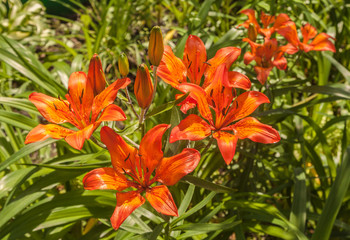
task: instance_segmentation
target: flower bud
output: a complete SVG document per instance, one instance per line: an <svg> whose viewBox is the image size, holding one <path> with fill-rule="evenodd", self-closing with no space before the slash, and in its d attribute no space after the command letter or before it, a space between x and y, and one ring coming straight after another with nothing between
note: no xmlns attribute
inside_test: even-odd
<svg viewBox="0 0 350 240"><path fill-rule="evenodd" d="M156 26L152 28L150 35L149 45L148 52L149 59L152 65L157 66L159 65L163 55L164 49L163 39L162 34L160 27Z"/></svg>
<svg viewBox="0 0 350 240"><path fill-rule="evenodd" d="M152 100L152 95L154 90L153 85L148 68L145 64L140 64L137 70L136 80L135 78L134 92L138 103L141 108L146 109L151 104Z"/></svg>
<svg viewBox="0 0 350 240"><path fill-rule="evenodd" d="M92 89L94 96L98 95L101 92L105 89L106 82L105 77L104 70L103 70L101 61L98 55L98 54L95 53L91 59L90 62L87 77L88 84Z"/></svg>
<svg viewBox="0 0 350 240"><path fill-rule="evenodd" d="M122 52L119 56L118 63L118 65L119 71L122 76L123 77L127 76L129 72L129 62L127 57L126 54Z"/></svg>
<svg viewBox="0 0 350 240"><path fill-rule="evenodd" d="M251 41L255 42L257 37L257 30L256 26L252 23L250 23L248 29L248 37Z"/></svg>

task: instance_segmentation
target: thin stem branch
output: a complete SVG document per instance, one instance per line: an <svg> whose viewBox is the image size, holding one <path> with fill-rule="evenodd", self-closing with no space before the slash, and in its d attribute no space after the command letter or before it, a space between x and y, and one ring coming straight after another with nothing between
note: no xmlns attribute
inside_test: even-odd
<svg viewBox="0 0 350 240"><path fill-rule="evenodd" d="M97 145L102 148L107 149L105 145L96 139L95 137L91 136L90 139Z"/></svg>
<svg viewBox="0 0 350 240"><path fill-rule="evenodd" d="M211 137L208 143L205 147L203 151L201 152L201 156L203 156L209 149L213 142L214 139L215 138Z"/></svg>
<svg viewBox="0 0 350 240"><path fill-rule="evenodd" d="M128 100L128 104L131 106L132 110L137 118L139 118L139 116L136 111L133 104L132 103L128 90L127 86L125 89L126 96Z"/></svg>
<svg viewBox="0 0 350 240"><path fill-rule="evenodd" d="M132 145L138 149L139 149L139 145L132 140L126 136L122 136L125 140L132 144Z"/></svg>

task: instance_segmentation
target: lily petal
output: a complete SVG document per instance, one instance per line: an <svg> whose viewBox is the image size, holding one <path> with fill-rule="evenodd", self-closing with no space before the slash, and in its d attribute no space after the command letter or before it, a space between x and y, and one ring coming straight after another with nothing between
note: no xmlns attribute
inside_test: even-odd
<svg viewBox="0 0 350 240"><path fill-rule="evenodd" d="M157 75L161 78L167 83L171 85L172 87L176 87L178 85L183 82L186 82L186 78L187 70L181 59L177 58L174 54L169 46L165 46L165 48L163 56L160 64L158 67L157 71Z"/></svg>
<svg viewBox="0 0 350 240"><path fill-rule="evenodd" d="M241 73L234 71L229 71L228 74L228 81L226 84L227 87L238 88L246 90L249 90L251 87L251 82L247 76Z"/></svg>
<svg viewBox="0 0 350 240"><path fill-rule="evenodd" d="M211 134L211 129L209 124L200 117L196 115L192 114L191 114L183 120L177 126L172 129L171 134L169 140L170 143L172 143L179 140L189 140L194 141L201 140L205 138Z"/></svg>
<svg viewBox="0 0 350 240"><path fill-rule="evenodd" d="M89 139L91 136L93 132L98 126L98 123L97 125L93 124L91 124L89 125L83 129L75 132L65 137L66 142L71 146L76 149L81 150L83 146L85 140Z"/></svg>
<svg viewBox="0 0 350 240"><path fill-rule="evenodd" d="M77 116L81 117L82 118L78 120L84 120L86 124L88 121L88 117L90 116L90 112L88 113L87 114L86 109L91 107L91 105L89 106L85 103L85 99L87 99L91 98L91 93L86 92L87 82L87 77L85 73L83 72L74 72L70 75L68 83L68 93L66 97ZM87 97L85 96L90 95Z"/></svg>
<svg viewBox="0 0 350 240"><path fill-rule="evenodd" d="M264 68L264 67L255 66L254 69L257 75L257 80L263 85L265 84L266 80L267 80L271 70L272 70L273 67Z"/></svg>
<svg viewBox="0 0 350 240"><path fill-rule="evenodd" d="M114 190L121 191L131 186L130 182L125 178L125 176L117 172L112 168L104 167L106 168L101 168L95 169L86 174L83 179L84 188L87 190L106 189L110 189Z"/></svg>
<svg viewBox="0 0 350 240"><path fill-rule="evenodd" d="M185 100L183 100L180 104L179 102L178 106L181 106L180 109L184 114L187 114L187 111L195 107L196 107L197 103L195 99L194 100L191 96L187 96ZM182 97L185 94L178 94L174 96L176 100Z"/></svg>
<svg viewBox="0 0 350 240"><path fill-rule="evenodd" d="M205 93L204 89L197 85L190 83L182 83L176 88L185 93L190 92L189 96L196 100L198 109L203 118L207 119L211 124L213 122L212 117L211 111L210 111L206 96L206 91Z"/></svg>
<svg viewBox="0 0 350 240"><path fill-rule="evenodd" d="M29 99L36 107L40 113L44 118L50 122L58 124L66 122L69 122L77 127L79 126L78 122L75 120L73 115L69 108L69 102L65 100L54 98L44 94L35 92L31 94L30 93Z"/></svg>
<svg viewBox="0 0 350 240"><path fill-rule="evenodd" d="M219 66L224 63L225 64L227 69L231 69L230 68L234 61L238 58L241 53L241 49L240 48L232 47L226 47L219 50L218 50L216 54L213 58L208 61L208 65L210 65L206 68L205 75L206 78L202 88L204 88L209 85L216 70L218 66Z"/></svg>
<svg viewBox="0 0 350 240"><path fill-rule="evenodd" d="M260 92L256 91L249 91L241 94L235 99L225 119L224 126L229 124L234 121L238 120L247 116L254 112L261 104L270 102L266 95Z"/></svg>
<svg viewBox="0 0 350 240"><path fill-rule="evenodd" d="M119 79L117 80L109 86L94 98L92 108L92 114L91 121L94 122L101 111L103 109L109 105L113 103L117 95L119 89L123 89L132 81L128 78L122 78L124 79Z"/></svg>
<svg viewBox="0 0 350 240"><path fill-rule="evenodd" d="M185 46L183 58L183 62L187 69L187 75L190 80L190 82L199 85L205 69L207 65L205 63L207 59L207 55L206 50L204 44L200 38L194 35L190 35L187 40Z"/></svg>
<svg viewBox="0 0 350 240"><path fill-rule="evenodd" d="M150 188L152 189L147 189L146 193L146 197L147 199L154 208L154 209L163 214L173 216L178 216L178 211L171 194L167 187L164 185L159 185L161 186L157 186Z"/></svg>
<svg viewBox="0 0 350 240"><path fill-rule="evenodd" d="M60 126L55 124L49 124L45 125L39 124L39 125L32 129L28 134L25 141L25 144L27 144L35 142L42 141L50 137L55 139L59 139L64 138L69 135L73 133L74 133L74 131Z"/></svg>
<svg viewBox="0 0 350 240"><path fill-rule="evenodd" d="M113 228L117 230L120 226L125 220L133 211L139 207L144 204L145 200L140 194L141 193L134 191L130 191L132 192L128 192L116 193L117 204L113 214L110 220L112 224Z"/></svg>
<svg viewBox="0 0 350 240"><path fill-rule="evenodd" d="M181 153L171 157L162 159L160 164L157 168L155 178L160 182L168 186L176 184L181 178L190 173L196 168L200 160L200 154L196 149L185 148Z"/></svg>
<svg viewBox="0 0 350 240"><path fill-rule="evenodd" d="M144 175L147 180L147 178L148 174L149 174L149 176L158 165L163 157L162 144L162 137L167 129L171 126L170 125L164 124L159 124L147 132L140 142L139 155L141 155L142 163L143 161L144 172L145 172L149 173Z"/></svg>
<svg viewBox="0 0 350 240"><path fill-rule="evenodd" d="M222 155L224 160L227 165L231 162L234 156L236 148L236 146L238 138L237 136L223 131L218 131L213 134L213 136L217 141L219 149Z"/></svg>
<svg viewBox="0 0 350 240"><path fill-rule="evenodd" d="M239 139L243 139L248 138L255 142L265 143L274 143L280 141L280 136L277 130L268 125L263 124L261 123L256 119L252 117L248 117L241 120L235 124L231 126L233 131L235 131L235 132Z"/></svg>
<svg viewBox="0 0 350 240"><path fill-rule="evenodd" d="M118 106L113 104L110 104L104 109L100 117L99 117L97 122L108 121L122 121L126 120L126 116L122 109Z"/></svg>
<svg viewBox="0 0 350 240"><path fill-rule="evenodd" d="M103 126L100 133L101 135L101 140L106 146L111 156L111 160L114 170L123 173L124 171L129 172L130 172L132 168L131 167L131 162L135 162L135 156L137 152L137 149L128 145L123 139L122 137L117 134L114 130L106 126Z"/></svg>
<svg viewBox="0 0 350 240"><path fill-rule="evenodd" d="M336 52L336 51L334 44L328 39L332 37L325 33L321 33L316 36L316 37L311 43L310 45L314 46L312 50L317 51L329 51Z"/></svg>

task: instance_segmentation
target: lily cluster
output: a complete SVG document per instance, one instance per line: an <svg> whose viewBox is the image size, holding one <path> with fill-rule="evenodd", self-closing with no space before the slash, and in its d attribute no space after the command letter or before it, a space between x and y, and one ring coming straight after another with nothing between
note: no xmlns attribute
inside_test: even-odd
<svg viewBox="0 0 350 240"><path fill-rule="evenodd" d="M250 62L255 61L256 65L254 69L257 75L257 80L264 85L273 67L275 67L281 70L286 70L287 66L287 61L283 54L294 54L300 51L308 52L311 51L330 51L335 52L335 46L329 39L334 39L326 33L317 34L317 29L308 23L300 28L303 39L301 42L298 36L296 25L286 14L282 13L277 16L272 16L262 12L260 16L261 26L258 22L255 16L255 11L252 9L248 9L241 11L241 13L247 15L249 19L244 22L245 23L238 25L248 29L248 38L244 38L243 41L248 42L251 48L251 52L246 52L244 56L244 62L247 66ZM275 33L277 33L284 37L288 43L284 46L280 46L276 38L270 38ZM263 43L256 43L258 34L263 35ZM309 43L312 38L313 40Z"/></svg>
<svg viewBox="0 0 350 240"><path fill-rule="evenodd" d="M164 81L180 91L184 94L189 94L187 98L181 103L181 109L185 114L190 109L196 106L200 115L191 114L181 121L179 125L173 128L170 137L170 143L180 140L186 140L195 141L202 140L208 137L213 137L217 142L220 151L226 164L230 164L234 156L238 139L243 139L248 138L255 142L266 143L274 143L279 141L280 137L277 131L270 126L261 123L255 118L248 116L256 110L262 103L269 103L269 99L262 93L255 91L248 91L236 97L236 88L240 88L244 90L250 89L251 83L248 77L243 74L236 71L228 71L231 66L241 53L241 49L233 47L228 47L220 49L213 58L207 61L206 50L202 41L197 36L191 35L187 39L183 56L183 60L176 57L168 45L165 49L164 55L160 64L158 74ZM201 79L204 74L204 80Z"/></svg>
<svg viewBox="0 0 350 240"><path fill-rule="evenodd" d="M131 146L112 129L106 126L100 128L102 121L125 121L126 116L121 108L114 104L118 91L124 89L128 102L139 121L140 129L144 128L145 115L150 107L155 96L158 76L180 92L176 97L188 96L179 104L182 112L186 114L190 109L191 113L170 131L170 143L180 140L200 141L206 138L215 139L226 164L230 164L234 156L238 139L248 138L254 142L273 143L280 141L279 133L273 128L260 122L250 115L263 103L269 103L269 99L262 92L250 91L251 83L248 77L237 71L229 71L231 66L241 54L241 48L228 47L218 50L215 56L208 60L204 44L198 36L190 35L186 42L183 59L177 58L169 46L163 46L163 38L159 27L154 27L151 32L148 52L154 75L153 81L148 67L144 64L138 66L134 87L134 93L140 110L139 114L135 109L127 88L131 81L127 76L129 72L129 63L126 54L121 54L118 60L119 71L122 77L106 87L106 81L101 61L96 53L91 60L87 75L83 72L75 72L69 77L68 92L64 98L55 98L39 93L32 93L29 98L46 120L53 124L40 124L28 133L26 140L26 144L50 138L59 139L64 138L68 144L77 149L82 149L84 142L89 139L95 130L100 130L101 140L110 153L112 167L98 168L87 173L83 179L84 188L88 190L105 189L116 190L117 205L111 218L112 227L117 229L133 211L145 203L146 199L160 213L172 216L178 216L177 207L167 186L173 185L196 168L200 160L200 154L198 150L191 148L180 149L178 154L165 158L162 149L162 137L171 126L166 124L159 124L148 131L143 137L139 146L128 138L125 139L136 147ZM271 31L257 29L267 35L272 35ZM237 88L247 91L237 96ZM65 124L64 128L56 124ZM195 114L197 108L199 114Z"/></svg>

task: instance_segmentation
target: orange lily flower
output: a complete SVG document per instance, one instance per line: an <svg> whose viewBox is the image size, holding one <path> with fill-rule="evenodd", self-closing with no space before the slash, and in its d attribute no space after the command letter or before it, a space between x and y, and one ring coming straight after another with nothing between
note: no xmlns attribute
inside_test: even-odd
<svg viewBox="0 0 350 240"><path fill-rule="evenodd" d="M276 31L281 35L286 38L289 43L281 48L283 51L289 54L295 54L299 50L307 52L312 51L329 51L336 52L335 45L328 39L330 38L334 39L334 38L325 33L321 33L317 35L317 31L315 27L308 23L301 28L301 32L303 37L303 41L301 42L298 37L296 26L294 22L290 22ZM308 42L312 39L313 39L309 45Z"/></svg>
<svg viewBox="0 0 350 240"><path fill-rule="evenodd" d="M238 57L242 51L238 48L234 47L226 47L218 50L214 57L207 61L207 53L204 44L198 36L190 35L187 39L182 60L176 57L170 47L166 46L162 60L157 71L157 75L173 87L176 88L182 83L189 82L200 86L203 74L205 77L202 87L205 88L210 84L212 77L219 65L225 64L228 69ZM251 83L248 77L236 71L229 72L229 80L233 88L241 88L246 90L251 87ZM181 110L185 113L196 105L196 101L192 97L187 97L181 104ZM180 94L175 97L180 98L184 94Z"/></svg>
<svg viewBox="0 0 350 240"><path fill-rule="evenodd" d="M241 13L246 15L248 16L248 20L247 20L242 24L241 24L237 26L242 26L246 28L247 29L249 29L249 25L252 24L255 26L256 30L258 33L263 35L266 39L270 39L271 35L282 26L289 21L290 21L290 19L287 14L282 13L277 16L277 17L266 14L262 11L260 17L261 22L263 26L261 28L255 16L255 11L252 9L246 9L241 11ZM272 24L274 24L270 28L268 27Z"/></svg>
<svg viewBox="0 0 350 240"><path fill-rule="evenodd" d="M190 115L179 123L179 125L173 128L170 137L170 142L174 142L180 140L193 140L191 141L201 140L211 135L217 140L219 149L226 163L229 164L232 160L235 153L236 145L238 139L243 139L248 138L255 142L266 143L274 143L279 141L280 137L277 131L270 126L261 123L255 118L247 116L254 112L257 107L263 103L269 103L268 98L262 93L255 91L244 92L235 99L231 88L227 86L228 76L228 72L225 65L220 65L214 75L212 84L205 91L198 86L190 83L183 83L178 87L185 92L190 92L190 94L198 103L198 109L201 115L204 119L194 114ZM215 111L215 122L211 112L210 107ZM233 132L234 134L228 133Z"/></svg>
<svg viewBox="0 0 350 240"><path fill-rule="evenodd" d="M171 125L161 124L156 126L146 133L141 141L139 150L129 146L123 139L110 128L105 126L101 130L101 140L107 147L111 155L111 159L113 168L99 168L91 171L83 177L84 188L88 190L103 189L110 189L119 191L116 194L117 204L114 212L111 218L111 222L114 229L117 229L131 213L145 202L145 198L140 193L146 192L145 197L156 210L163 214L173 216L178 216L178 211L171 194L166 185L170 186L176 184L181 178L194 170L198 164L200 159L200 155L198 151L194 149L187 148L177 155L170 157L164 157L162 150L162 137L165 132ZM127 192L119 192L129 188L137 189ZM164 185L151 186L157 182L164 184Z"/></svg>
<svg viewBox="0 0 350 240"><path fill-rule="evenodd" d="M92 134L102 121L124 121L126 117L122 109L116 105L112 104L116 98L118 90L125 87L130 83L130 79L126 78L117 80L105 89L106 81L101 62L97 54L95 54L90 62L87 76L84 72L75 72L71 74L68 84L68 92L65 96L67 100L51 97L41 93L34 92L29 96L29 100L36 106L38 110L45 119L53 124L44 125L40 124L29 132L24 143L26 144L44 140L50 137L56 139L64 138L69 145L76 149L80 150L83 146L85 139L89 139ZM66 123L70 123L80 130L76 131L62 127L56 124Z"/></svg>
<svg viewBox="0 0 350 240"><path fill-rule="evenodd" d="M287 66L287 61L283 55L285 53L281 49L277 44L277 39L266 39L264 44L258 44L254 42L247 38L242 39L249 43L251 47L251 52L246 52L244 56L244 62L246 65L255 59L256 65L254 68L257 74L257 78L261 84L265 84L270 72L274 66L281 70L285 70Z"/></svg>

